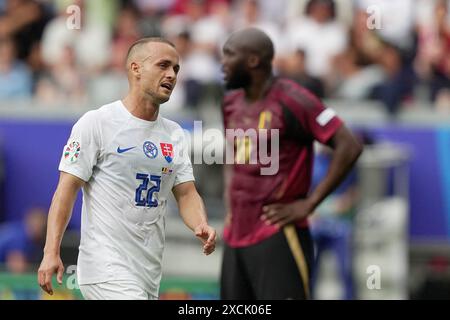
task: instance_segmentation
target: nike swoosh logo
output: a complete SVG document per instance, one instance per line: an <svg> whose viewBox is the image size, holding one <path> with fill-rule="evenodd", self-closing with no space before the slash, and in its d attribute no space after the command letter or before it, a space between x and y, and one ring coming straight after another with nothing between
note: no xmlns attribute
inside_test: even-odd
<svg viewBox="0 0 450 320"><path fill-rule="evenodd" d="M135 147L126 148L122 149L119 147L117 149L118 154L119 153L123 153L135 148Z"/></svg>

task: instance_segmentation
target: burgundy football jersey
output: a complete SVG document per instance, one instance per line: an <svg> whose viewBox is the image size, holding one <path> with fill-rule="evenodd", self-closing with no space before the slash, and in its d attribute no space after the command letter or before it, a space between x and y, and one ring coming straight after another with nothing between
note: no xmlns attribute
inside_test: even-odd
<svg viewBox="0 0 450 320"><path fill-rule="evenodd" d="M251 104L246 101L243 89L229 92L224 98L223 107L224 129L259 129L267 129L267 135L252 137L229 138L227 142L234 146L235 162L232 167L232 177L228 191L231 211L231 221L224 227L224 239L231 247L240 247L255 244L269 237L278 231L274 226L268 226L260 219L263 205L279 202L287 203L307 196L311 184L313 161L313 140L326 144L343 122L337 117L332 109L328 109L311 93L294 82L286 79L275 78L263 99ZM265 143L266 138L270 154L277 150L270 150L271 143L270 134L272 129L278 129L279 139L279 168L277 173L273 175L261 175L261 168L268 168L269 164L262 164L257 156L257 163L251 162L250 157L258 154L259 143ZM307 226L307 220L296 222L301 226Z"/></svg>

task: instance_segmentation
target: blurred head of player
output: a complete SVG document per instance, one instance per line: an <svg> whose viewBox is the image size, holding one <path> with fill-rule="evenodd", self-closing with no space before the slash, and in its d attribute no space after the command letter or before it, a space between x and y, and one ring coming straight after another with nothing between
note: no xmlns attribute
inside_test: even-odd
<svg viewBox="0 0 450 320"><path fill-rule="evenodd" d="M253 82L259 78L265 78L271 75L272 71L272 62L274 55L274 47L270 38L262 31L256 28L247 28L233 33L227 40L223 48L222 65L222 69L224 73L224 79L226 88L231 89L246 88L250 86Z"/></svg>
<svg viewBox="0 0 450 320"><path fill-rule="evenodd" d="M148 100L157 105L161 104L169 100L171 94L176 84L178 72L180 68L179 63L179 55L172 43L162 38L144 38L134 43L128 51L126 64L131 93L142 99Z"/></svg>

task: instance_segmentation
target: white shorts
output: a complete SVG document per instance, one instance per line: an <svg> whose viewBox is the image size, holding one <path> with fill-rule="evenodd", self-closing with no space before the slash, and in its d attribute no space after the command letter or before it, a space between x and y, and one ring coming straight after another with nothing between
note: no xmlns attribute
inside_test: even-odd
<svg viewBox="0 0 450 320"><path fill-rule="evenodd" d="M133 281L123 280L118 280L106 282L93 284L79 285L81 292L85 300L157 300L158 298L150 294Z"/></svg>

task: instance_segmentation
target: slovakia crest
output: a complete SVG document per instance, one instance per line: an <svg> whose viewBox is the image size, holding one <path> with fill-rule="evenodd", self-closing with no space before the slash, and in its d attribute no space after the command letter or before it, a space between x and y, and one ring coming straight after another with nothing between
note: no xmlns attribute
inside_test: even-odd
<svg viewBox="0 0 450 320"><path fill-rule="evenodd" d="M173 159L173 145L168 143L160 143L162 153L164 157L168 163L171 163Z"/></svg>

